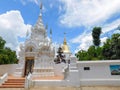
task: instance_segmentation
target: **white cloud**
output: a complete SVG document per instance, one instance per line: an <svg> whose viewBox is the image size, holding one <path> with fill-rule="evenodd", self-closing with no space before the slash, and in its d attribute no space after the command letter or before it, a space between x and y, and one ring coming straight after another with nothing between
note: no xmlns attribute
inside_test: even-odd
<svg viewBox="0 0 120 90"><path fill-rule="evenodd" d="M20 0L20 1L23 5L27 5L26 4L25 0Z"/></svg>
<svg viewBox="0 0 120 90"><path fill-rule="evenodd" d="M108 37L102 37L101 40L101 47L105 41L106 43L106 39L108 39Z"/></svg>
<svg viewBox="0 0 120 90"><path fill-rule="evenodd" d="M34 4L39 5L40 0L20 0L20 2L24 5L25 5L29 2L36 3Z"/></svg>
<svg viewBox="0 0 120 90"><path fill-rule="evenodd" d="M118 24L119 26L120 24L120 19L118 19L116 20L111 23L105 24L102 29L102 33L104 34L109 32L112 31L117 31Z"/></svg>
<svg viewBox="0 0 120 90"><path fill-rule="evenodd" d="M51 2L50 4L50 8L53 8L53 4Z"/></svg>
<svg viewBox="0 0 120 90"><path fill-rule="evenodd" d="M116 13L120 12L120 0L111 0L113 1L107 0L61 0L59 1L63 3L63 8L61 9L65 10L65 11L61 17L60 18L60 23L68 27L73 27L80 26L84 25L82 26L87 26L87 27L89 26L98 25L105 22L107 20L111 17L113 16L111 15L118 14Z"/></svg>
<svg viewBox="0 0 120 90"><path fill-rule="evenodd" d="M85 33L84 31L84 33L75 38L70 41L73 43L79 43L80 45L76 48L75 53L76 53L80 50L86 50L90 47L89 46L93 45L93 41L91 33ZM101 40L101 45L103 45L103 44L106 40L108 37L102 37Z"/></svg>
<svg viewBox="0 0 120 90"><path fill-rule="evenodd" d="M62 4L63 2L64 4L63 10L65 10L65 12L60 18L60 23L68 27L85 26L86 28L83 33L76 37L71 40L72 44L73 43L81 44L76 48L75 52L76 52L81 49L86 50L90 47L89 46L93 44L92 41L92 36L90 32L92 32L92 28L90 27L99 26L99 24L102 28L101 40L101 44L102 46L104 41L105 42L108 37L114 33L119 32L117 29L116 31L116 29L120 23L120 19L118 19L114 20L109 23L105 22L105 21L109 19L114 15L118 15L116 14L120 13L120 2L119 0L115 0L111 2L108 0L73 0L61 0Z"/></svg>
<svg viewBox="0 0 120 90"><path fill-rule="evenodd" d="M82 49L83 50L87 50L90 45L92 45L92 38L91 33L88 33L84 32L84 33L75 38L70 41L73 43L79 43L80 44L77 48L75 51L76 53L76 51L77 49L77 51Z"/></svg>
<svg viewBox="0 0 120 90"><path fill-rule="evenodd" d="M7 44L6 42L6 46L7 46L13 49L13 50L17 50L18 44L19 46L18 37L24 38L26 34L26 31L31 28L31 25L25 24L20 12L16 10L11 10L13 11L9 11L5 13L0 15L0 36L2 36L5 41L6 39Z"/></svg>
<svg viewBox="0 0 120 90"><path fill-rule="evenodd" d="M41 0L27 0L34 3L38 5L39 5L39 1Z"/></svg>
<svg viewBox="0 0 120 90"><path fill-rule="evenodd" d="M90 32L89 34L85 33L87 34L83 36L83 35L78 37L78 38L74 38L72 42L74 42L75 39L75 42L77 40L81 41L79 42L80 44L76 49L74 52L76 53L80 50L86 50L90 47L89 46L93 45L92 39L93 41L91 34L90 36ZM106 40L108 37L104 37L102 38L101 39L101 45L103 45L103 44ZM79 38L79 37L80 37L81 38ZM78 42L76 42L76 43L77 43Z"/></svg>

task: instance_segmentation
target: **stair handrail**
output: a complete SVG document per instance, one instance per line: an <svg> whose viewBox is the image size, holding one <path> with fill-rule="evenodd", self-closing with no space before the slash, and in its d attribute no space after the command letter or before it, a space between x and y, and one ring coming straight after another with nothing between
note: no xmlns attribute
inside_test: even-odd
<svg viewBox="0 0 120 90"><path fill-rule="evenodd" d="M0 78L0 85L1 85L6 81L8 77L8 73L6 73L1 77Z"/></svg>
<svg viewBox="0 0 120 90"><path fill-rule="evenodd" d="M29 89L32 84L32 74L30 72L27 77L26 75L25 82L25 88Z"/></svg>
<svg viewBox="0 0 120 90"><path fill-rule="evenodd" d="M69 68L69 66L67 64L64 68L64 79L68 76Z"/></svg>

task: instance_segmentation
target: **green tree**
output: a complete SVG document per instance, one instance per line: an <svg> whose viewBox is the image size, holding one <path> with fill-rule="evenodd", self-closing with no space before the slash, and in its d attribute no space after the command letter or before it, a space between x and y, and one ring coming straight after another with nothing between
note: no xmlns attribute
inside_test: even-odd
<svg viewBox="0 0 120 90"><path fill-rule="evenodd" d="M99 46L101 41L100 40L101 28L102 27L94 27L92 31L92 33L93 41L94 45L98 47Z"/></svg>
<svg viewBox="0 0 120 90"><path fill-rule="evenodd" d="M90 60L98 60L102 59L102 52L101 54L102 50L102 47L99 47L95 48L95 46L90 46L87 52L88 52Z"/></svg>
<svg viewBox="0 0 120 90"><path fill-rule="evenodd" d="M109 59L107 60L112 59L120 59L120 34L116 33L118 34L113 34L111 38L107 39L103 46L103 52L102 53L104 57L104 59Z"/></svg>
<svg viewBox="0 0 120 90"><path fill-rule="evenodd" d="M88 54L89 54L91 60L93 57L96 57L96 53L95 46L90 46L88 50Z"/></svg>
<svg viewBox="0 0 120 90"><path fill-rule="evenodd" d="M17 63L17 59L16 52L7 47L5 47L5 45L6 41L2 39L4 38L0 37L0 64L10 64Z"/></svg>
<svg viewBox="0 0 120 90"><path fill-rule="evenodd" d="M111 39L107 39L103 46L102 55L103 55L103 59L106 59L104 60L109 59L110 59L110 58L112 54L112 50L110 49L111 47Z"/></svg>
<svg viewBox="0 0 120 90"><path fill-rule="evenodd" d="M111 59L120 59L120 34L116 33L118 34L113 34L111 40L112 40L111 45L111 49L113 53L113 56L112 54Z"/></svg>
<svg viewBox="0 0 120 90"><path fill-rule="evenodd" d="M115 60L120 59L120 34L118 33L114 34L113 34L110 39L109 37L104 44L102 44L104 45L100 47L90 46L87 51L82 50L78 51L78 54L77 52L76 57L80 60L86 61L87 60Z"/></svg>
<svg viewBox="0 0 120 90"><path fill-rule="evenodd" d="M97 60L103 60L103 56L102 53L103 47L100 47L96 48L96 56Z"/></svg>
<svg viewBox="0 0 120 90"><path fill-rule="evenodd" d="M0 37L0 50L4 48L6 41L2 39L4 38Z"/></svg>
<svg viewBox="0 0 120 90"><path fill-rule="evenodd" d="M79 52L74 55L81 61L83 61L81 60L85 61L89 60L89 57L87 51L83 50L80 50Z"/></svg>

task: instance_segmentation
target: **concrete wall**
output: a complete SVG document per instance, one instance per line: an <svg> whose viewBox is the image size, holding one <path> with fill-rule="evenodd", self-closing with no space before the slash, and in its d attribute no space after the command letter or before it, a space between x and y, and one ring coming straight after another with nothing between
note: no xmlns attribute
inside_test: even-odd
<svg viewBox="0 0 120 90"><path fill-rule="evenodd" d="M56 86L72 86L76 87L83 86L120 86L120 75L111 75L110 66L111 65L120 65L120 61L119 60L109 61L111 60L107 61L77 61L77 64L76 62L73 58L72 60L68 70L65 75L66 75L65 78L66 76L65 80L61 81L49 81L51 82L46 81L42 82L44 81L34 81L34 84L39 86L40 85ZM88 67L91 69L89 70L84 70L84 67ZM57 72L59 72L58 70Z"/></svg>
<svg viewBox="0 0 120 90"><path fill-rule="evenodd" d="M15 71L18 65L16 64L7 64L5 65L0 65L0 75L2 75L6 73L7 72L9 74L13 74Z"/></svg>
<svg viewBox="0 0 120 90"><path fill-rule="evenodd" d="M67 78L63 81L58 81L59 83L54 82L57 83L54 85L58 85L63 86L65 85L70 86L76 85L77 86L97 86L101 85L104 86L102 85L109 86L120 86L120 75L111 75L110 66L111 65L120 65L120 60L116 60L112 61L113 60L109 61L111 60L107 61L77 61L77 64L72 62L71 62L72 64L70 66L69 73L68 71ZM18 65L16 64L9 64L7 65L0 65L0 75L2 75L7 72L9 73L7 74L13 74L15 71ZM89 70L84 70L84 67L88 67L91 69ZM77 65L75 68L75 64ZM51 82L50 82L51 84L53 83ZM37 81L36 83L38 83Z"/></svg>
<svg viewBox="0 0 120 90"><path fill-rule="evenodd" d="M79 75L80 83L80 84L84 86L85 85L89 85L87 86L92 85L92 86L95 85L111 85L115 86L113 85L119 86L120 84L120 75L111 75L110 66L111 65L120 65L120 61L118 60L111 60L106 61L77 61L77 65L79 72L80 77ZM88 67L91 69L89 70L84 70L84 67Z"/></svg>

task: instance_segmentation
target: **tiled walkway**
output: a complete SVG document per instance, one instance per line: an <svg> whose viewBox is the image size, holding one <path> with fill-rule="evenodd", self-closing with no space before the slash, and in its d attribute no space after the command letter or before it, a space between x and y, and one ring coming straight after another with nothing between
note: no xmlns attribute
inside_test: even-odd
<svg viewBox="0 0 120 90"><path fill-rule="evenodd" d="M48 76L46 77L37 77L31 78L34 80L63 80L64 78L64 76Z"/></svg>
<svg viewBox="0 0 120 90"><path fill-rule="evenodd" d="M50 87L44 86L46 87L37 87L31 88L28 90L120 90L120 87L104 86L105 87L99 86L91 87L93 86L89 87ZM26 90L28 89L21 88L0 88L0 90Z"/></svg>
<svg viewBox="0 0 120 90"><path fill-rule="evenodd" d="M52 87L45 86L42 86L38 87L33 87L28 90L120 90L120 87L110 86L98 86L84 87L54 87L50 86ZM49 80L47 79L52 80L55 79L53 80L63 79L63 77L59 76L55 76L57 77L37 77L33 79L36 80ZM24 88L0 88L0 90L27 90ZM26 79L24 77L20 77L8 76L9 79Z"/></svg>

